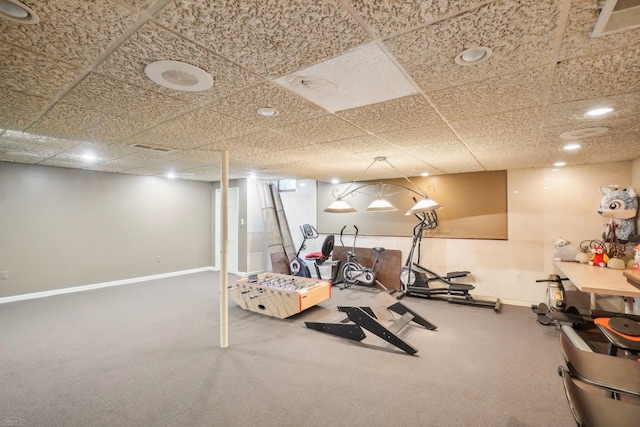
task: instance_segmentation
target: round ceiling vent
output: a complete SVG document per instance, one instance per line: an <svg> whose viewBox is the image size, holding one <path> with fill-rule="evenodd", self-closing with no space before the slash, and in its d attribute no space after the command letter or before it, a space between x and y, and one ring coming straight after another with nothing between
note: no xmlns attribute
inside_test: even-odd
<svg viewBox="0 0 640 427"><path fill-rule="evenodd" d="M208 73L199 68L189 64L177 61L157 61L147 65L144 70L146 75L154 82L164 87L175 90L184 91L203 91L209 89L213 84L213 79Z"/></svg>
<svg viewBox="0 0 640 427"><path fill-rule="evenodd" d="M0 17L16 22L24 24L35 24L39 22L39 18L35 12L27 6L16 0L0 0Z"/></svg>
<svg viewBox="0 0 640 427"><path fill-rule="evenodd" d="M604 134L610 130L606 127L593 127L591 128L586 128L568 131L561 134L560 133L560 137L564 139L579 139L592 137Z"/></svg>

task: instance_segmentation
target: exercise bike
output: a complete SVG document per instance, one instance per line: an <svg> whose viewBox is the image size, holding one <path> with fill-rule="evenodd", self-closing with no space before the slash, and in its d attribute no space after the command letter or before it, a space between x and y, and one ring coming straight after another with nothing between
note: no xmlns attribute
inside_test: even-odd
<svg viewBox="0 0 640 427"><path fill-rule="evenodd" d="M388 290L382 283L377 280L375 269L381 253L386 250L382 247L375 247L371 249L377 254L373 264L370 268L363 265L358 261L355 251L356 240L359 232L358 228L354 224L355 234L351 251L347 250L343 241L343 235L346 225L341 229L340 236L340 242L345 251L347 257L346 262L342 265L341 270L342 279L344 283L343 289L350 287L352 285L360 283L366 286L372 286L376 284L380 286L388 293Z"/></svg>
<svg viewBox="0 0 640 427"><path fill-rule="evenodd" d="M491 308L498 314L500 307L500 300L490 301L478 300L471 295L469 291L476 289L474 285L455 282L452 280L469 275L470 271L460 271L450 272L443 276L419 264L421 256L421 240L425 231L435 229L438 225L438 219L435 211L429 211L418 214L414 214L419 220L418 224L413 228L413 236L412 245L407 260L400 273L401 291L396 298L401 299L406 295L426 298L441 299L451 303L465 304ZM430 286L434 282L440 282L443 286L436 287ZM417 254L417 263L413 260Z"/></svg>
<svg viewBox="0 0 640 427"><path fill-rule="evenodd" d="M300 228L303 235L303 241L300 246L296 254L296 256L291 259L289 266L290 271L292 276L297 276L310 278L311 274L310 270L304 260L302 260L299 256L302 250L306 249L306 243L307 239L313 239L318 238L319 234L315 228L309 224L303 224Z"/></svg>

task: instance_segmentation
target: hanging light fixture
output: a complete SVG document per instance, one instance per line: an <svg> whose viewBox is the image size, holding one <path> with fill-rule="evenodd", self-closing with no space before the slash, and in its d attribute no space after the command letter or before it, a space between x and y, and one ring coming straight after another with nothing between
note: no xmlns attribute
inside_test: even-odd
<svg viewBox="0 0 640 427"><path fill-rule="evenodd" d="M324 211L330 213L348 213L357 211L343 199L347 196L356 194L355 192L365 187L376 185L379 186L377 197L365 210L371 212L384 212L395 211L399 210L383 197L383 191L385 187L394 186L402 188L421 197L419 200L414 197L415 205L404 215L411 215L422 212L426 212L441 208L442 206L432 199L405 175L403 174L388 161L386 157L380 156L374 158L361 175L357 178L340 194L337 188L333 190L332 194L335 199ZM389 165L393 170L397 172L415 188L415 190L403 185L392 183L386 183L364 184L357 187L353 188L361 177L377 162L383 162Z"/></svg>
<svg viewBox="0 0 640 427"><path fill-rule="evenodd" d="M390 186L387 184L379 184L378 197L364 210L372 212L393 211L399 210L388 201L383 198L383 190L385 186Z"/></svg>

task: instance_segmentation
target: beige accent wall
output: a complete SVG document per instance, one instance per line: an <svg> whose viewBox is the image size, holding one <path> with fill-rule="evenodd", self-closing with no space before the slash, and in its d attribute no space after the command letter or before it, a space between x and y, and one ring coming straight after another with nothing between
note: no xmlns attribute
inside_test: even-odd
<svg viewBox="0 0 640 427"><path fill-rule="evenodd" d="M8 271L8 278L0 281L0 297L16 295L206 267L211 265L211 184L159 178L0 162L0 271Z"/></svg>
<svg viewBox="0 0 640 427"><path fill-rule="evenodd" d="M346 225L345 233L354 234L353 224L357 225L359 233L380 236L411 236L417 218L413 215L404 215L415 203L411 197L415 197L419 200L420 196L408 191L404 187L418 192L426 191L429 196L444 208L437 210L439 225L437 229L428 232L430 237L449 238L494 239L502 240L507 239L507 171L493 171L421 177L411 177L412 184L403 178L356 183L351 189L364 186L352 195L348 195L343 199L358 211L351 213L327 213L323 211L334 199L332 193L335 188L344 193L350 184L335 185L318 182L318 231L325 233L338 233ZM367 206L377 198L381 183L383 187L384 198L394 205L399 211L387 212L366 212Z"/></svg>
<svg viewBox="0 0 640 427"><path fill-rule="evenodd" d="M532 169L510 170L507 174L508 224L508 240L425 238L422 243L422 264L439 273L462 270L472 271L467 281L477 287L473 292L477 296L498 297L508 303L527 305L545 301L546 284L534 282L557 272L553 263L554 243L556 237L562 237L577 245L583 240L599 238L607 221L597 214L601 196L599 189L600 185L615 184L625 187L639 182L640 173L640 161L563 167L557 173L547 169ZM405 257L411 245L410 238L387 236L364 236L358 238L358 247L382 246L388 249L401 249Z"/></svg>

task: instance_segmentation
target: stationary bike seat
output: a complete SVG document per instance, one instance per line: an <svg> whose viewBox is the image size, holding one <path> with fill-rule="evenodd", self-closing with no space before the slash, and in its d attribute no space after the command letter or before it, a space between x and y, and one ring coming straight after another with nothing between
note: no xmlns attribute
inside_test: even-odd
<svg viewBox="0 0 640 427"><path fill-rule="evenodd" d="M386 250L385 249L384 247L374 247L372 248L375 252L379 253Z"/></svg>

